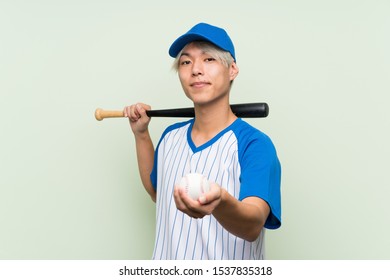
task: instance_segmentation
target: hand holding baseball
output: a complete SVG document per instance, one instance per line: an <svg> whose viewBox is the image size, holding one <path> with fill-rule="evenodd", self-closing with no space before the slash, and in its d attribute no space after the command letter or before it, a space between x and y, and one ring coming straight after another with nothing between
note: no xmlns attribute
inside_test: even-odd
<svg viewBox="0 0 390 280"><path fill-rule="evenodd" d="M207 179L205 180L204 176L200 174L192 175L188 176L188 173L176 186L174 192L174 197L177 209L194 218L202 218L206 215L210 215L219 204L221 202L222 188L215 183L210 182L209 183ZM190 183L188 185L188 179Z"/></svg>

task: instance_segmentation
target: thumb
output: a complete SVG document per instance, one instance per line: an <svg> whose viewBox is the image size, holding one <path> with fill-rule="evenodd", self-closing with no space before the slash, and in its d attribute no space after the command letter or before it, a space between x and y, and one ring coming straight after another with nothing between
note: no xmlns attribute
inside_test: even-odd
<svg viewBox="0 0 390 280"><path fill-rule="evenodd" d="M148 119L147 112L145 111L150 110L150 106L145 104L138 103L137 105L136 103L136 106L137 110L141 117L147 117Z"/></svg>
<svg viewBox="0 0 390 280"><path fill-rule="evenodd" d="M207 204L207 199L205 195L203 195L198 198L199 203L203 205L206 204Z"/></svg>
<svg viewBox="0 0 390 280"><path fill-rule="evenodd" d="M218 200L221 198L222 192L223 190L221 186L214 182L210 182L210 188L207 192L202 194L198 199L199 203L203 205L211 203L216 200Z"/></svg>

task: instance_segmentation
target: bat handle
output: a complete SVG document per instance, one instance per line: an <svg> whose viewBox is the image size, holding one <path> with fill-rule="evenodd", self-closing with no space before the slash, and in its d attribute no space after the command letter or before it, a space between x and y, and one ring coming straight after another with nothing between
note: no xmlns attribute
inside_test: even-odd
<svg viewBox="0 0 390 280"><path fill-rule="evenodd" d="M104 110L100 108L99 108L95 110L95 116L96 120L100 121L104 119L105 118L109 118L124 117L123 111L116 111L108 110Z"/></svg>

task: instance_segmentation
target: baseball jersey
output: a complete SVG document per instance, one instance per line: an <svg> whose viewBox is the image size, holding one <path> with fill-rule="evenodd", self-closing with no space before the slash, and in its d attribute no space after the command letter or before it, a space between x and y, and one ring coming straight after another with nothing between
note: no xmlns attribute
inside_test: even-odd
<svg viewBox="0 0 390 280"><path fill-rule="evenodd" d="M281 169L275 148L269 137L244 121L238 118L229 126L203 145L197 147L193 142L191 136L194 119L169 126L163 133L155 151L154 166L151 175L152 183L157 192L156 205L156 233L153 259L195 259L199 260L248 259L264 259L264 229L254 242L249 242L234 235L224 229L212 215L208 215L201 219L194 219L183 213L176 208L173 196L174 187L186 173L199 173L205 175L210 182L215 182L240 201L251 196L258 197L266 201L270 207L270 214L267 219L264 227L270 229L275 229L281 226L281 202L280 185Z"/></svg>

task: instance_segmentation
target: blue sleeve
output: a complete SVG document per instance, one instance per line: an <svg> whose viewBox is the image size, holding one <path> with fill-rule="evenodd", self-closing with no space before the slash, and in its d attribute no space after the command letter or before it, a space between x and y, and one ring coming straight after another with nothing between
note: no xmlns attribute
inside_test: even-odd
<svg viewBox="0 0 390 280"><path fill-rule="evenodd" d="M270 208L270 214L268 217L264 226L269 229L278 229L281 225L281 193L280 189L281 179L281 166L274 146L269 137L259 131L254 132L252 131L249 136L247 133L246 137L241 137L243 143L240 146L239 151L241 170L241 186L239 199L242 200L247 197L256 196L266 201Z"/></svg>
<svg viewBox="0 0 390 280"><path fill-rule="evenodd" d="M153 187L156 192L157 188L157 163L156 165L157 159L157 149L154 154L154 165L152 171L150 175L151 182Z"/></svg>
<svg viewBox="0 0 390 280"><path fill-rule="evenodd" d="M159 149L164 137L167 133L168 129L166 129L161 136L156 148L154 152L154 161L153 168L150 175L151 182L153 187L156 192L157 190L157 182L158 158Z"/></svg>

